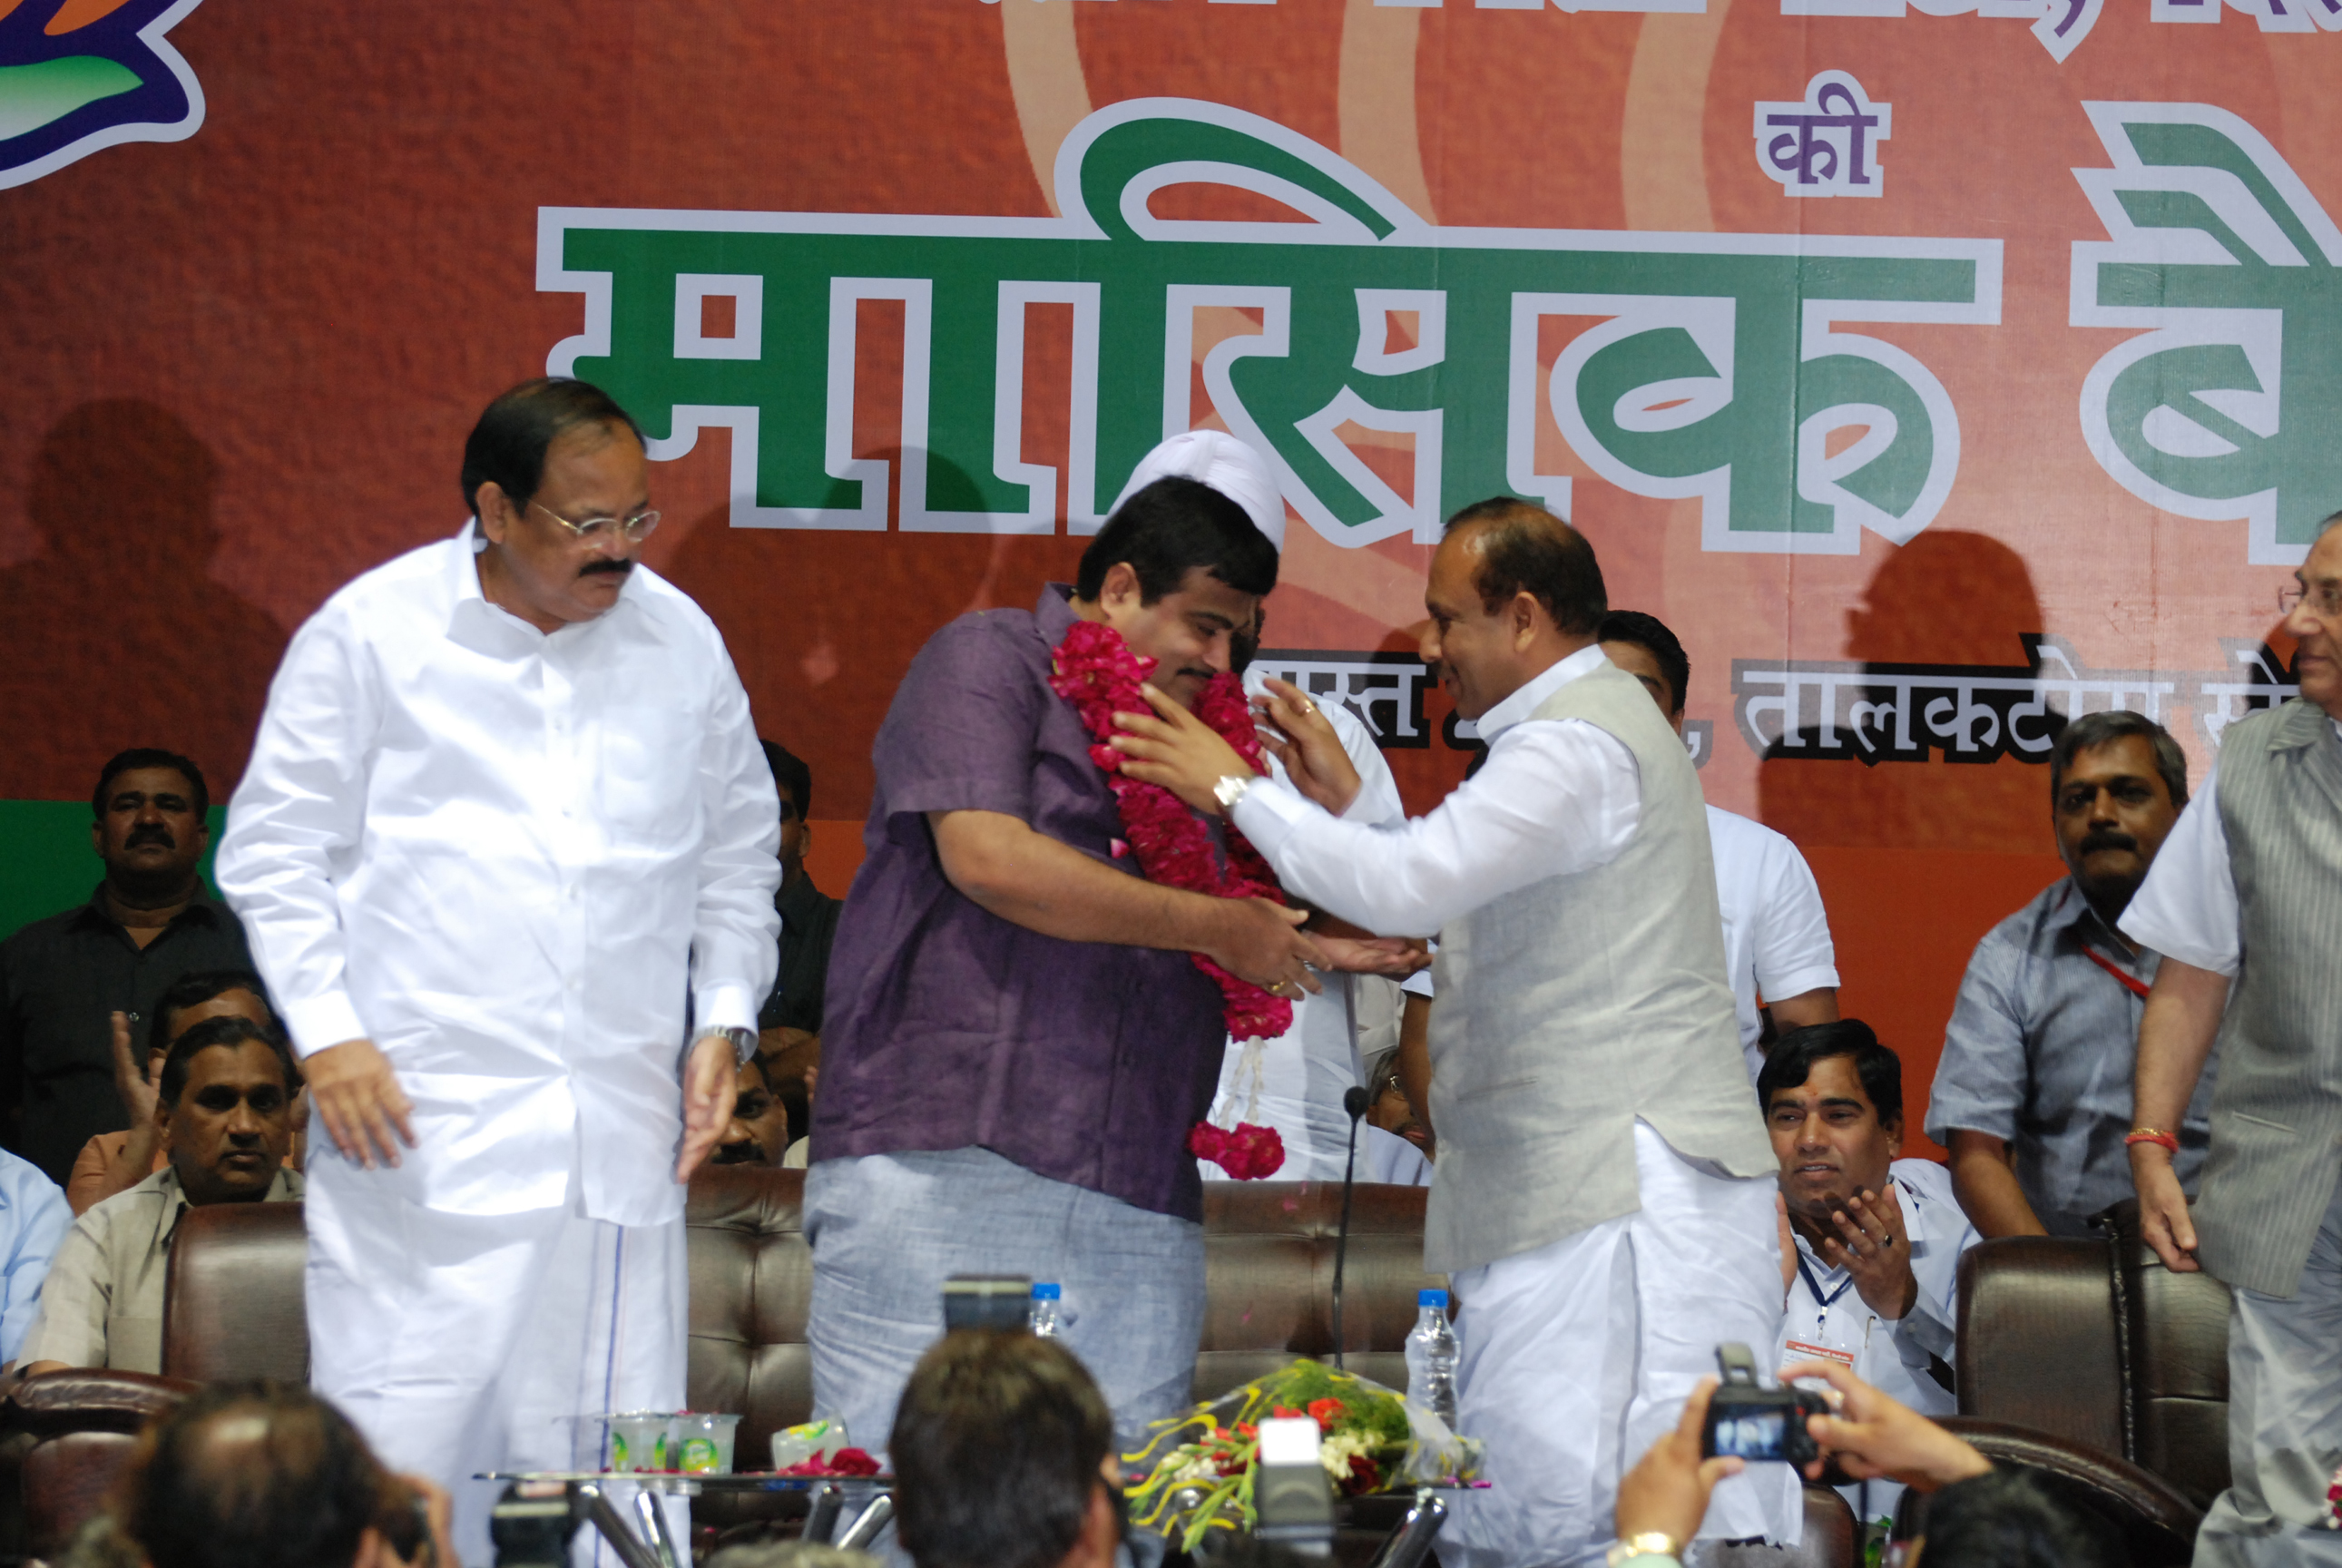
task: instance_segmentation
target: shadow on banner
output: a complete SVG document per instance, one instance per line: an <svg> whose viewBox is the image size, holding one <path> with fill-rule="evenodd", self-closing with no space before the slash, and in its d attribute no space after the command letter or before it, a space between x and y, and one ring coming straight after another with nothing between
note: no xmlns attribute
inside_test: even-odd
<svg viewBox="0 0 2342 1568"><path fill-rule="evenodd" d="M191 756L205 769L215 801L224 801L240 775L286 635L273 617L208 576L221 537L213 514L217 465L211 451L166 409L141 400L85 403L51 430L35 460L26 511L43 545L34 559L0 571L0 624L8 627L13 665L0 689L0 728L11 744L0 752L0 799L75 800L87 796L105 759L130 745L163 746Z"/></svg>

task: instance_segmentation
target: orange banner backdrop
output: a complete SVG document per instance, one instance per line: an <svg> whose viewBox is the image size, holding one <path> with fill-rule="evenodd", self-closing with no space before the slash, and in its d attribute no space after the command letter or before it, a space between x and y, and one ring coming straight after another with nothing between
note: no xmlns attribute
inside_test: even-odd
<svg viewBox="0 0 2342 1568"><path fill-rule="evenodd" d="M1615 604L1658 614L1691 653L1690 714L1709 798L1789 833L1820 876L1839 946L1845 1004L1905 1054L1915 1130L1954 988L1976 937L2056 875L2043 760L2064 716L2118 705L2162 717L2204 773L2223 724L2289 687L2273 601L2315 520L2342 504L2342 449L2321 434L2342 394L2340 0L776 0L645 7L601 0L356 8L314 0L153 0L103 25L31 0L0 15L0 57L101 95L37 126L0 92L1 273L0 600L12 637L0 799L77 800L121 745L187 749L227 792L285 636L343 581L461 524L458 450L480 404L550 366L611 385L651 434L663 527L647 554L723 625L766 733L811 761L821 880L851 874L875 729L913 652L944 621L1064 579L1137 454L1170 428L1230 428L1277 462L1293 518L1266 637L1275 659L1368 718L1419 812L1460 778L1472 745L1411 656L1423 571L1446 510L1506 490L1564 509L1598 548ZM103 92L111 59L145 85Z"/></svg>

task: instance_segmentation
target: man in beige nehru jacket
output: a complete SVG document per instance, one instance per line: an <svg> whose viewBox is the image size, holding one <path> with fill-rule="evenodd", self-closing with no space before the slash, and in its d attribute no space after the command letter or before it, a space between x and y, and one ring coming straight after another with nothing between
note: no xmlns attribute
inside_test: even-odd
<svg viewBox="0 0 2342 1568"><path fill-rule="evenodd" d="M1458 1424L1486 1443L1491 1491L1473 1495L1463 1523L1473 1568L1603 1562L1620 1474L1671 1428L1719 1342L1769 1345L1782 1308L1773 1155L1740 1054L1703 797L1682 742L1636 679L1609 664L1596 638L1607 600L1592 547L1565 524L1526 503L1503 497L1452 517L1431 569L1422 654L1491 748L1482 769L1429 814L1390 828L1339 820L1359 782L1323 715L1282 695L1266 704L1291 784L1255 776L1219 737L1169 704L1126 722L1127 771L1227 816L1265 855L1293 895L1381 935L1439 938L1431 1045L1439 1162L1426 1223L1426 1268L1450 1273L1461 1302ZM1757 1465L1716 1488L1702 1534L1797 1540L1798 1482L1787 1465Z"/></svg>

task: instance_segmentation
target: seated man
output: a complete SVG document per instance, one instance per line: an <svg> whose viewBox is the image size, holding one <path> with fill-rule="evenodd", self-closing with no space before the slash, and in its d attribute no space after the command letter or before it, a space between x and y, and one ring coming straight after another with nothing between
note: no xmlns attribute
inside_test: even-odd
<svg viewBox="0 0 2342 1568"><path fill-rule="evenodd" d="M1779 1164L1786 1220L1782 1245L1787 1308L1775 1347L1775 1366L1817 1359L1834 1360L1917 1411L1937 1415L1956 1413L1950 1368L1957 1327L1957 1279L1960 1256L1979 1239L1955 1200L1946 1168L1925 1159L1897 1159L1904 1132L1900 1060L1860 1021L1847 1020L1793 1030L1776 1042L1756 1085ZM1875 1482L1865 1499L1857 1486L1845 1489L1847 1499L1867 1520L1892 1513L1897 1489Z"/></svg>
<svg viewBox="0 0 2342 1568"><path fill-rule="evenodd" d="M2089 1234L2088 1218L2135 1193L2125 1139L2134 1124L2134 1069L2140 1023L2160 959L2117 928L2188 797L2185 757L2174 739L2156 722L2128 712L2100 712L2076 720L2062 732L2050 757L2052 824L2068 873L1979 941L1957 994L1929 1101L1926 1132L1949 1150L1954 1190L1983 1235ZM2207 1066L2178 1128L2174 1166L2185 1192L2196 1192L2207 1151L2215 1064Z"/></svg>
<svg viewBox="0 0 2342 1568"><path fill-rule="evenodd" d="M903 1392L889 1440L900 1543L917 1568L1112 1568L1121 1542L1120 1472L1112 1451L1114 1422L1106 1403L1081 1363L1057 1341L1022 1334L964 1331L946 1335L922 1356Z"/></svg>
<svg viewBox="0 0 2342 1568"><path fill-rule="evenodd" d="M1766 1030L1758 1001L1779 1033L1838 1017L1834 945L1816 880L1796 844L1786 836L1746 817L1710 804L1706 807L1723 924L1727 969L1744 1054L1753 1079L1764 1065ZM1596 635L1609 662L1639 680L1679 734L1684 730L1689 660L1672 631L1654 616L1634 611L1611 611L1601 623Z"/></svg>
<svg viewBox="0 0 2342 1568"><path fill-rule="evenodd" d="M776 984L758 1013L759 1053L771 1058L764 1073L766 1094L777 1096L786 1118L786 1137L766 1140L772 1163L777 1163L787 1144L806 1136L809 1123L810 1072L818 1068L829 957L844 901L821 894L804 866L810 844L809 807L812 781L808 764L768 739L760 743L776 784L779 802L781 883L774 899L783 921ZM741 1093L747 1093L745 1066Z"/></svg>
<svg viewBox="0 0 2342 1568"><path fill-rule="evenodd" d="M733 1114L711 1162L717 1164L745 1164L779 1165L790 1146L790 1112L775 1088L776 1073L772 1058L759 1051L738 1067Z"/></svg>
<svg viewBox="0 0 2342 1568"><path fill-rule="evenodd" d="M75 1215L164 1168L167 1163L154 1116L156 1083L173 1041L192 1025L213 1017L236 1016L267 1027L280 1027L258 976L246 969L199 971L176 982L156 1001L149 1016L144 1063L134 1060L131 1017L118 1011L112 1017L116 1088L132 1120L128 1129L94 1135L77 1155L64 1192Z"/></svg>
<svg viewBox="0 0 2342 1568"><path fill-rule="evenodd" d="M426 1480L388 1473L345 1417L304 1386L257 1382L210 1385L158 1417L141 1433L118 1481L109 1511L76 1545L75 1559L124 1555L155 1568L395 1568L433 1562L452 1568L447 1496Z"/></svg>
<svg viewBox="0 0 2342 1568"><path fill-rule="evenodd" d="M169 1166L84 1213L58 1249L44 1293L41 1312L21 1352L26 1374L75 1367L105 1367L153 1373L161 1372L161 1335L168 1248L183 1209L219 1203L299 1200L303 1178L283 1165L291 1137L289 1108L295 1076L282 1034L240 1017L218 1017L195 1025L174 1043L159 1080L157 1114Z"/></svg>
<svg viewBox="0 0 2342 1568"><path fill-rule="evenodd" d="M206 784L195 762L169 752L137 747L109 759L94 793L91 844L105 866L104 878L85 904L27 924L0 944L0 1139L61 1184L68 1179L76 1154L94 1134L122 1129L131 1122L118 1095L108 1019L117 1010L136 1025L172 984L191 972L252 965L237 917L208 893L198 867L208 843Z"/></svg>
<svg viewBox="0 0 2342 1568"><path fill-rule="evenodd" d="M44 1284L54 1255L74 1220L64 1193L39 1169L22 1158L0 1149L0 1365L14 1363L27 1333L38 1314Z"/></svg>

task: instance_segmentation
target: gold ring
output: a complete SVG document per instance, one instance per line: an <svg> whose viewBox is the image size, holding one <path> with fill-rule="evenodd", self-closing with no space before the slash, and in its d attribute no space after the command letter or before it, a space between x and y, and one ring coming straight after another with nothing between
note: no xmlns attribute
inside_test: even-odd
<svg viewBox="0 0 2342 1568"><path fill-rule="evenodd" d="M1305 699L1299 704L1301 710L1305 714L1313 715L1318 711L1314 704Z"/></svg>

